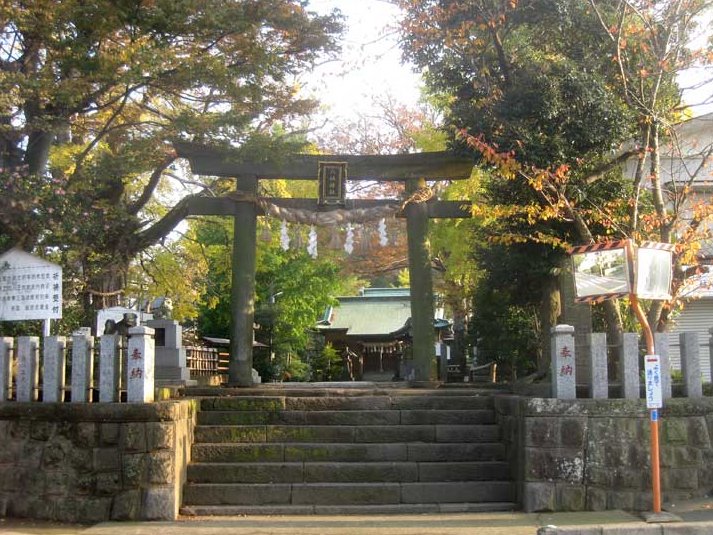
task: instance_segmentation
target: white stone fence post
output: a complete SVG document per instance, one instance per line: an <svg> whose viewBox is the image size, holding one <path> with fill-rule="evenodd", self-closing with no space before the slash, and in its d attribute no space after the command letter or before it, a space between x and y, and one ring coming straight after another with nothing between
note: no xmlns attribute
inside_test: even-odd
<svg viewBox="0 0 713 535"><path fill-rule="evenodd" d="M609 397L610 385L606 333L590 333L591 359L589 373L578 382L575 366L574 349L574 328L568 325L559 325L551 330L551 397L561 399L575 399L577 384L588 391L591 398L600 399ZM654 333L655 350L661 360L661 382L664 400L673 398L673 391L671 374L673 366L680 370L682 375L682 393L684 397L703 397L703 381L699 332L686 332L677 336L666 333ZM640 376L643 365L643 345L637 333L622 333L623 346L622 357L615 365L620 393L619 397L627 399L639 399L644 397ZM713 328L710 328L709 359L711 372L713 372ZM672 362L671 356L672 348L678 348L680 356L677 362ZM679 342L677 346L671 344L674 340Z"/></svg>
<svg viewBox="0 0 713 535"><path fill-rule="evenodd" d="M129 330L127 368L122 371L122 338L118 335L104 335L100 336L98 366L95 362L94 338L84 332L76 332L69 340L64 336L31 337L0 337L0 403L15 401L28 402L61 403L68 399L73 403L115 403L121 401L120 379L124 375L127 401L132 402L148 403L154 400L154 350L153 328L138 327ZM98 368L98 384L94 382L95 367ZM70 380L67 385L67 369L71 369Z"/></svg>

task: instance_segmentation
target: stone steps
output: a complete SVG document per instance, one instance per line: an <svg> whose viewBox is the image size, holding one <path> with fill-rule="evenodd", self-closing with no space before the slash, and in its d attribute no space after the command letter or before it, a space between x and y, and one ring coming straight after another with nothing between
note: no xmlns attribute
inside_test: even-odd
<svg viewBox="0 0 713 535"><path fill-rule="evenodd" d="M245 396L237 398L225 397L201 399L201 410L222 411L272 411L277 410L314 411L397 410L415 410L419 409L438 410L464 410L493 409L493 401L491 396L466 396L460 395L419 397L415 396L385 396L344 397L296 397L274 396Z"/></svg>
<svg viewBox="0 0 713 535"><path fill-rule="evenodd" d="M447 410L432 411L425 409L421 410L361 410L341 411L325 410L321 411L287 410L261 411L216 410L202 411L198 414L198 424L203 425L298 425L302 426L331 425L369 426L378 425L390 426L395 425L465 425L490 424L496 423L494 410Z"/></svg>
<svg viewBox="0 0 713 535"><path fill-rule="evenodd" d="M268 462L297 462L301 461L322 462L333 461L352 462L405 461L434 462L445 461L458 461L503 460L505 456L504 446L499 443L365 443L361 444L343 443L201 443L192 445L192 462L257 462L261 460Z"/></svg>
<svg viewBox="0 0 713 535"><path fill-rule="evenodd" d="M452 396L487 397L500 391L507 392L507 387L497 383L478 385L463 383L450 384L443 388L432 389L410 388L404 383L381 383L377 386L373 385L360 385L355 382L341 383L342 387L323 387L315 388L315 385L306 386L294 384L292 387L287 384L264 384L257 387L238 388L214 387L189 387L181 389L180 393L185 397L206 398L267 397L317 397L328 398L333 397L350 398L384 396L399 397L448 397Z"/></svg>
<svg viewBox="0 0 713 535"><path fill-rule="evenodd" d="M477 391L464 389L449 391L388 388L366 391L349 388L321 391L313 389L255 389L233 396L217 396L201 399L183 499L185 514L210 515L252 514L371 514L510 510L514 508L514 490L492 398Z"/></svg>
<svg viewBox="0 0 713 535"><path fill-rule="evenodd" d="M184 489L184 502L193 505L366 505L444 503L465 503L512 502L514 498L511 483L506 481L488 481L486 482L452 482L378 483L372 482L326 483L256 484L190 483Z"/></svg>
<svg viewBox="0 0 713 535"><path fill-rule="evenodd" d="M377 462L366 463L344 462L257 462L253 463L203 462L192 463L188 469L188 483L300 483L357 482L431 482L507 480L509 476L509 464L502 461L419 462Z"/></svg>
<svg viewBox="0 0 713 535"><path fill-rule="evenodd" d="M195 432L195 441L204 443L287 442L375 443L406 442L494 442L500 439L499 427L492 425L422 425L364 426L346 425L338 426L332 425L316 426L260 425L237 425L233 426L213 425L200 425Z"/></svg>
<svg viewBox="0 0 713 535"><path fill-rule="evenodd" d="M250 506L212 505L196 505L184 506L181 510L181 514L189 516L225 516L264 515L268 516L311 515L358 515L362 516L377 515L443 514L492 512L499 511L513 511L517 506L512 502L487 502L485 503L440 503L368 505L272 505Z"/></svg>

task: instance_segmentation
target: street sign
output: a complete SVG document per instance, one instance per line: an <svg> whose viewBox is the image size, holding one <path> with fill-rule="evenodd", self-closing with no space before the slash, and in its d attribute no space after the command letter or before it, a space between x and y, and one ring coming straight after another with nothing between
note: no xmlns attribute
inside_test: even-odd
<svg viewBox="0 0 713 535"><path fill-rule="evenodd" d="M616 242L607 242L571 248L569 253L572 257L575 288L575 302L597 303L605 300L628 296L646 339L645 376L647 408L651 410L651 446L653 510L656 514L661 512L660 463L659 438L659 418L658 409L662 407L661 365L659 356L655 355L653 333L639 299L669 300L672 274L672 257L675 247L669 243L644 242L636 249L632 240L623 240Z"/></svg>
<svg viewBox="0 0 713 535"><path fill-rule="evenodd" d="M641 299L664 300L671 299L670 291L674 245L666 243L650 242L643 242L637 248L627 240L607 242L572 248L569 252L572 257L575 288L575 302L597 303L609 299L614 299L633 294ZM631 276L631 268L636 277ZM632 255L636 255L633 263Z"/></svg>
<svg viewBox="0 0 713 535"><path fill-rule="evenodd" d="M636 290L637 296L642 299L667 300L671 299L670 290L672 275L673 245L665 243L649 242L642 242L637 249Z"/></svg>
<svg viewBox="0 0 713 535"><path fill-rule="evenodd" d="M662 398L661 369L660 357L657 355L645 355L645 374L646 396L647 408L652 409L657 409L663 407Z"/></svg>
<svg viewBox="0 0 713 535"><path fill-rule="evenodd" d="M576 297L574 302L599 302L609 299L614 299L626 296L631 292L631 282L626 240L603 243L573 248L570 252L572 256Z"/></svg>
<svg viewBox="0 0 713 535"><path fill-rule="evenodd" d="M0 321L41 320L58 319L62 317L62 267L18 249L12 249L0 256Z"/></svg>

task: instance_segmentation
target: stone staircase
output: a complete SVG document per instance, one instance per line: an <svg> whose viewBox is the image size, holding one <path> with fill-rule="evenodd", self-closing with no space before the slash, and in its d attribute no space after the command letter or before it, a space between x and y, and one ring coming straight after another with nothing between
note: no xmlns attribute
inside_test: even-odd
<svg viewBox="0 0 713 535"><path fill-rule="evenodd" d="M321 390L317 397L314 390L253 390L238 395L202 398L183 501L183 514L194 515L288 514L364 514L472 512L515 509L514 490L490 395L477 392L405 389L380 391Z"/></svg>

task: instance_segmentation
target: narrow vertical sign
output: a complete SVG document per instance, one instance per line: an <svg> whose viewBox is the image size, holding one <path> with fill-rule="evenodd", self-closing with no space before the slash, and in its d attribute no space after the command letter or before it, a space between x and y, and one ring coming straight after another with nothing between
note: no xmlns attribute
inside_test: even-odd
<svg viewBox="0 0 713 535"><path fill-rule="evenodd" d="M346 186L347 174L347 162L318 162L319 199L318 200L319 205L345 205Z"/></svg>
<svg viewBox="0 0 713 535"><path fill-rule="evenodd" d="M646 396L647 408L652 409L657 409L662 407L662 385L660 357L657 355L645 355L645 370Z"/></svg>

